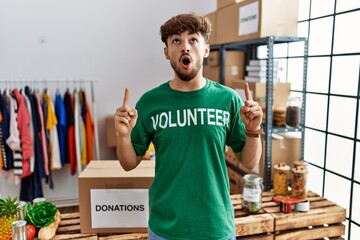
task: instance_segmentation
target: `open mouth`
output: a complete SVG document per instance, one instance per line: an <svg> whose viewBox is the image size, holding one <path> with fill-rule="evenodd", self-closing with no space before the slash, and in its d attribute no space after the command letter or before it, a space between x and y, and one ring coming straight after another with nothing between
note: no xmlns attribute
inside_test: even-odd
<svg viewBox="0 0 360 240"><path fill-rule="evenodd" d="M186 67L188 67L190 65L191 61L191 60L190 56L186 55L184 55L181 59L181 63Z"/></svg>

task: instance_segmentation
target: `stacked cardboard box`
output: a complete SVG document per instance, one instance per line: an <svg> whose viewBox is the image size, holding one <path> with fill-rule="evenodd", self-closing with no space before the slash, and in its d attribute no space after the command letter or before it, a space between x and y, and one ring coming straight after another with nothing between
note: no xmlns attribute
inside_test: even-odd
<svg viewBox="0 0 360 240"><path fill-rule="evenodd" d="M247 73L245 77L245 80L249 82L255 82L266 83L267 81L267 60L265 59L251 59L245 69ZM282 70L283 69L279 67L279 62L275 60L273 62L273 83L277 83L281 80L278 77L278 72Z"/></svg>
<svg viewBox="0 0 360 240"><path fill-rule="evenodd" d="M289 83L278 83L273 85L273 104L274 108L277 107L281 107L285 108L288 96L289 97L291 84ZM258 102L261 107L265 110L266 101L266 83L254 82L249 82L249 87L253 100ZM237 80L239 81L233 81L232 80L231 87L235 89L244 100L245 98L245 92L244 94L245 85L246 81L242 80Z"/></svg>
<svg viewBox="0 0 360 240"><path fill-rule="evenodd" d="M225 62L224 64L225 68L225 85L231 85L231 81L242 79L244 78L245 70L245 53L241 51L226 51ZM205 60L204 65L203 73L204 77L208 78L214 81L219 82L220 78L220 51L211 51L209 57Z"/></svg>
<svg viewBox="0 0 360 240"><path fill-rule="evenodd" d="M216 30L213 34L217 36L212 38L214 41L210 44L221 44L234 42L270 36L297 36L297 32L298 10L299 0L225 0L217 0L217 11L210 13L216 15L211 17Z"/></svg>
<svg viewBox="0 0 360 240"><path fill-rule="evenodd" d="M217 8L220 9L230 5L244 1L245 0L217 0Z"/></svg>
<svg viewBox="0 0 360 240"><path fill-rule="evenodd" d="M216 38L216 15L217 17L216 11L209 13L206 15L204 16L208 18L211 24L211 34L209 39L208 42L211 45L215 45L217 43Z"/></svg>

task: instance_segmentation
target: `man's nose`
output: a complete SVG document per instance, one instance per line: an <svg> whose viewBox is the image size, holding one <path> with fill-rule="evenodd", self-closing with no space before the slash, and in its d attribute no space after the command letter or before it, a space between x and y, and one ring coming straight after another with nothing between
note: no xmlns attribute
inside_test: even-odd
<svg viewBox="0 0 360 240"><path fill-rule="evenodd" d="M182 52L190 52L190 48L188 43L185 42L182 47Z"/></svg>

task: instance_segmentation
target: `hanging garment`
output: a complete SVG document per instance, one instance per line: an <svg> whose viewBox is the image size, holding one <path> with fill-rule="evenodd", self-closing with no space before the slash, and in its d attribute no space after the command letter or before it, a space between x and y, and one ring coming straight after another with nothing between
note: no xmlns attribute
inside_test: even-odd
<svg viewBox="0 0 360 240"><path fill-rule="evenodd" d="M21 201L32 202L35 198L44 197L43 193L42 186L41 178L38 172L38 171L35 170L33 174L27 177L22 178L21 181L20 190L20 194L19 198Z"/></svg>
<svg viewBox="0 0 360 240"><path fill-rule="evenodd" d="M0 155L1 160L0 163L0 171L6 168L6 158L4 145L3 140L2 125L3 119L1 111L2 112L1 110L0 112L0 152L1 150Z"/></svg>
<svg viewBox="0 0 360 240"><path fill-rule="evenodd" d="M67 143L65 146L65 151L66 159L69 159L70 165L70 171L71 175L77 174L76 173L76 152L75 139L74 118L74 101L73 97L69 91L70 90L67 90L64 95L64 103L66 111L66 119L67 135L66 140L67 138Z"/></svg>
<svg viewBox="0 0 360 240"><path fill-rule="evenodd" d="M75 145L77 169L78 174L79 176L82 171L81 158L81 131L81 124L80 124L82 120L81 119L80 112L81 106L80 108L79 95L78 93L75 89L74 94L74 121L75 141Z"/></svg>
<svg viewBox="0 0 360 240"><path fill-rule="evenodd" d="M1 151L2 149L3 163L3 169L5 170L9 170L13 169L13 155L12 151L6 142L10 134L10 114L8 108L7 101L7 97L5 96L5 92L4 90L4 95L0 94L0 108L2 116L1 128L2 132L2 138L1 140L2 144Z"/></svg>
<svg viewBox="0 0 360 240"><path fill-rule="evenodd" d="M50 133L46 127L46 124L48 116L48 109L47 104L45 101L41 101L41 102L43 113L45 128L46 146L47 151L49 159L48 166L49 170L49 174L46 178L45 181L49 186L50 190L54 188L53 176L52 178L53 171L51 169L52 162L51 160L50 141Z"/></svg>
<svg viewBox="0 0 360 240"><path fill-rule="evenodd" d="M81 164L82 166L86 166L87 164L87 146L86 141L87 143L86 134L85 121L85 117L86 117L84 104L82 91L81 89L78 93L79 99L79 108L80 112L79 113L80 115L78 119L79 121L79 127L80 133L79 131L80 141L80 146L81 160Z"/></svg>
<svg viewBox="0 0 360 240"><path fill-rule="evenodd" d="M21 183L20 194L20 200L25 201L32 202L32 200L38 197L43 197L43 194L41 178L45 178L46 176L44 165L43 154L40 138L41 130L40 128L41 124L41 120L39 112L38 103L36 98L31 92L30 88L26 85L24 92L28 99L31 107L32 127L33 125L34 139L33 143L35 150L34 152L35 156L35 160L34 171L32 175L28 177L22 179Z"/></svg>
<svg viewBox="0 0 360 240"><path fill-rule="evenodd" d="M28 97L25 93L26 92L21 92L22 95L28 111L30 120L29 122L30 134L31 140L33 144L32 143L32 147L34 154L31 158L30 156L30 171L33 172L34 172L35 162L35 152L34 135L34 126L32 115L33 115L32 110L30 99Z"/></svg>
<svg viewBox="0 0 360 240"><path fill-rule="evenodd" d="M1 150L0 157L0 172L2 171L3 167L3 162L4 162L3 158L3 154L4 150L2 140L2 128L1 130L2 117L1 110L0 113L0 152Z"/></svg>
<svg viewBox="0 0 360 240"><path fill-rule="evenodd" d="M87 163L94 159L94 150L93 146L94 142L94 125L93 120L91 116L91 112L87 101L85 92L83 90L83 103L85 110L85 121L86 135L87 155Z"/></svg>
<svg viewBox="0 0 360 240"><path fill-rule="evenodd" d="M19 176L22 172L22 160L21 162L22 156L21 154L19 132L17 127L16 116L17 104L15 99L11 95L9 89L6 89L4 94L6 105L9 111L9 115L8 136L5 140L7 146L9 146L10 152L11 157L12 161L8 160L9 166L8 164L9 170L1 172L2 174L9 184L13 184L16 185L20 184L20 180ZM11 168L9 167L11 164Z"/></svg>
<svg viewBox="0 0 360 240"><path fill-rule="evenodd" d="M39 166L41 178L45 178L50 175L49 174L49 155L48 151L46 135L45 130L44 117L43 108L42 108L39 96L34 92L32 95L33 96L34 104L34 112L38 113L38 116L36 116L36 121L38 124L37 129L40 142L39 144L42 152L43 161L42 166L43 167Z"/></svg>
<svg viewBox="0 0 360 240"><path fill-rule="evenodd" d="M20 176L20 178L26 177L32 174L30 167L30 158L34 156L33 147L33 143L31 138L30 129L30 116L25 102L23 97L20 93L17 88L13 88L13 94L18 106L17 113L17 121L19 133L20 141L20 146L22 154L22 173Z"/></svg>
<svg viewBox="0 0 360 240"><path fill-rule="evenodd" d="M14 163L14 174L18 176L19 176L23 173L22 168L22 155L20 143L21 142L20 137L20 135L17 120L17 112L18 108L16 100L12 97L9 88L8 90L7 88L6 93L7 100L9 103L10 123L9 136L6 140L6 142L12 150L13 151Z"/></svg>
<svg viewBox="0 0 360 240"><path fill-rule="evenodd" d="M66 161L65 155L66 135L67 130L66 127L66 112L64 103L60 94L57 90L55 97L55 114L58 121L57 127L58 135L59 146L60 150L60 154L61 164L64 165Z"/></svg>
<svg viewBox="0 0 360 240"><path fill-rule="evenodd" d="M45 103L46 103L47 109L46 129L48 130L49 136L50 161L50 170L53 171L56 169L60 169L62 168L60 156L60 152L58 134L56 126L58 123L54 110L54 107L50 96L48 92L44 92L42 98Z"/></svg>

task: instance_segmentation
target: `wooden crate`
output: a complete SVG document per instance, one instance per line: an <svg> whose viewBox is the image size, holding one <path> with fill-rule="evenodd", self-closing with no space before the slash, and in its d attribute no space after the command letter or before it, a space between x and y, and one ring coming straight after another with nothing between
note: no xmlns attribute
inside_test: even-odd
<svg viewBox="0 0 360 240"><path fill-rule="evenodd" d="M140 233L118 234L82 234L80 231L80 215L78 211L74 213L67 213L61 214L61 221L58 228L55 237L52 239L55 240L69 239L88 240L147 240L147 233Z"/></svg>
<svg viewBox="0 0 360 240"><path fill-rule="evenodd" d="M346 221L346 209L343 208L313 192L309 192L308 199L310 202L310 211L303 213L294 212L288 213L280 212L280 205L272 200L274 193L265 191L262 195L262 208L256 213L248 213L242 209L240 193L231 195L231 199L235 213L235 218L236 234L238 239L255 240L310 239L321 239L325 238L338 239L343 239L342 236L345 235L345 225L342 223ZM109 234L82 234L80 231L80 216L78 212L69 212L60 210L62 218L54 240L66 239L99 240L143 240L147 239L147 233Z"/></svg>
<svg viewBox="0 0 360 240"><path fill-rule="evenodd" d="M241 194L233 195L231 197L235 212L235 216L236 236L239 237L241 236L241 239L274 239L273 231L274 233L274 219L272 215L263 210L265 206L272 206L277 204L272 201L272 193L263 192L262 197L262 204L263 208L256 213L249 213L243 210L241 203Z"/></svg>
<svg viewBox="0 0 360 240"><path fill-rule="evenodd" d="M313 192L309 192L308 199L310 202L310 208L309 212L296 212L286 213L280 212L280 205L272 200L274 194L271 192L264 192L262 195L262 209L256 213L249 214L242 209L240 194L231 196L235 212L236 235L242 239L273 239L277 240L304 239L321 239L325 238L338 239L343 239L342 236L345 235L345 225L342 223L346 221L346 209L343 208Z"/></svg>
<svg viewBox="0 0 360 240"><path fill-rule="evenodd" d="M310 202L310 210L307 212L296 212L286 213L280 212L279 204L274 205L264 206L264 211L270 213L274 219L274 232L276 240L303 239L321 239L326 238L343 239L342 236L345 235L345 225L342 223L346 221L346 209L345 209L326 199L313 192L308 192L308 199Z"/></svg>

